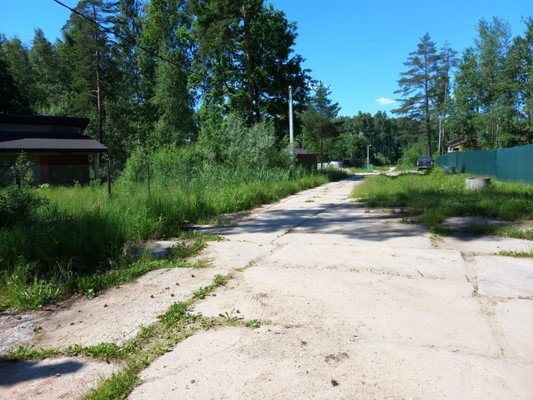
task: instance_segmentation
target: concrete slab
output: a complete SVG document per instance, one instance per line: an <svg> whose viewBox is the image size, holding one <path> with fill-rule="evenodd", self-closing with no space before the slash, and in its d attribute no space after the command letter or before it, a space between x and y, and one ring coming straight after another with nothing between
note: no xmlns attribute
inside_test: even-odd
<svg viewBox="0 0 533 400"><path fill-rule="evenodd" d="M505 338L506 344L504 351L522 359L525 361L529 361L533 360L533 327L533 309L531 299L514 299L500 302L499 302L496 308L496 321L502 331Z"/></svg>
<svg viewBox="0 0 533 400"><path fill-rule="evenodd" d="M510 298L528 297L533 298L533 259L529 258L502 257L500 256L477 256L475 259L475 266L477 270L479 289L480 294L497 297Z"/></svg>
<svg viewBox="0 0 533 400"><path fill-rule="evenodd" d="M300 267L321 267L363 272L368 271L378 273L394 274L417 278L422 277L440 279L466 280L464 260L459 252L450 250L425 249L395 246L388 247L383 243L378 247L374 244L369 246L359 241L354 242L349 245L345 244L329 244L317 243L313 240L309 241L309 235L291 235L291 241L276 251L268 259L273 264L289 265ZM380 253L376 258L376 251Z"/></svg>
<svg viewBox="0 0 533 400"><path fill-rule="evenodd" d="M362 273L323 268L315 269L266 266L257 266L236 277L223 288L216 292L216 296L197 303L193 310L205 316L217 316L233 310L234 316L250 320L254 319L271 320L275 325L313 326L350 333L364 339L406 344L422 347L438 347L456 351L475 352L495 356L500 354L499 344L493 339L490 327L482 313L479 302L472 294L472 287L468 282L446 281L427 279L414 279L392 274Z"/></svg>
<svg viewBox="0 0 533 400"><path fill-rule="evenodd" d="M529 378L533 372L532 366L489 357L481 358L459 352L450 352L432 348L422 348L382 342L361 340L347 332L329 331L320 328L265 326L259 329L227 328L229 335L222 330L202 332L181 343L171 352L160 358L141 374L142 384L131 393L129 400L140 400L157 398L218 399L299 399L303 398L326 399L438 399L445 398L477 400L494 399L528 399L533 389L533 383Z"/></svg>
<svg viewBox="0 0 533 400"><path fill-rule="evenodd" d="M496 255L501 251L514 252L524 252L526 253L533 252L533 241L510 238L506 238L493 236L483 236L468 234L464 235L456 235L438 238L440 239L434 242L435 247L440 248L451 249L459 251L467 256L472 254L481 255L479 254Z"/></svg>

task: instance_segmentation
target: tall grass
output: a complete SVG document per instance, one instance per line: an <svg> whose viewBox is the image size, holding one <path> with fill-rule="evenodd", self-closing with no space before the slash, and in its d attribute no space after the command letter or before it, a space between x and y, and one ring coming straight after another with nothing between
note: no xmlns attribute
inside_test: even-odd
<svg viewBox="0 0 533 400"><path fill-rule="evenodd" d="M124 249L150 239L177 237L181 234L184 225L209 221L222 214L245 210L274 201L298 191L322 184L332 179L339 179L343 175L333 176L331 171L314 175L299 169L276 169L236 170L226 167L213 167L189 177L178 176L173 179L151 181L149 192L147 182L134 182L124 179L113 184L113 195L109 198L105 187L97 186L66 188L35 188L35 195L48 200L29 218L22 218L14 224L0 227L0 310L8 308L33 308L78 292L89 294L120 278L112 277L112 271L127 270L132 261ZM16 293L28 293L26 301Z"/></svg>
<svg viewBox="0 0 533 400"><path fill-rule="evenodd" d="M465 185L465 179L471 175L459 174L444 174L441 169L437 168L425 175L414 174L405 174L395 177L390 177L384 175L369 177L361 184L355 187L352 196L360 199L366 207L401 207L408 208L410 213L433 230L448 217L463 216L488 217L509 221L533 219L533 187L525 184L509 183L492 180L490 187L479 190L466 190ZM524 236L533 239L533 231L524 232Z"/></svg>

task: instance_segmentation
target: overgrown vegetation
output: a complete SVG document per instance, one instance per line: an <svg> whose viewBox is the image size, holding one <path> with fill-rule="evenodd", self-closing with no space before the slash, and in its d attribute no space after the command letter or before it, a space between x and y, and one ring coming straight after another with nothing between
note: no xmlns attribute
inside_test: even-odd
<svg viewBox="0 0 533 400"><path fill-rule="evenodd" d="M465 174L444 174L440 168L436 168L427 174L404 174L394 177L383 175L369 177L361 184L355 187L352 196L358 198L366 208L402 208L418 221L428 226L431 231L443 232L439 225L448 217L489 217L506 221L529 220L533 219L533 189L530 185L493 181L490 187L479 190L465 190ZM533 240L533 229L499 228L487 226L479 233L492 233L504 236L510 236Z"/></svg>
<svg viewBox="0 0 533 400"><path fill-rule="evenodd" d="M232 168L229 164L201 163L191 149L164 149L151 155L154 162L149 164L149 170L144 168L142 154L132 157L125 174L113 187L113 194L110 199L105 188L99 185L72 188L58 187L31 188L26 185L6 189L0 196L0 214L4 219L0 229L0 309L35 309L78 293L93 297L104 288L129 281L155 268L191 267L183 260L203 247L204 237L184 234L184 229L191 224L208 222L223 214L247 210L262 204L272 202L301 190L313 187L344 176L342 172L328 169L318 173L311 173L297 168L249 167ZM139 247L144 240L171 238L183 238L168 260L155 260L148 253L135 260L128 249Z"/></svg>

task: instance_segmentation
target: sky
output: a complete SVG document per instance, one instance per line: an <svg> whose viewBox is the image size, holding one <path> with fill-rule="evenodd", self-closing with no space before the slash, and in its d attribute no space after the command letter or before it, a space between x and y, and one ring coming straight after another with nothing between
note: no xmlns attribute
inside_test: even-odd
<svg viewBox="0 0 533 400"><path fill-rule="evenodd" d="M483 19L489 22L497 16L510 24L512 37L525 34L525 19L533 16L533 0L449 0L445 1L417 0L264 0L265 4L272 4L275 9L283 11L287 20L297 22L297 36L294 51L305 59L303 67L311 70L311 77L329 87L331 100L341 108L338 116L354 116L361 112L374 114L378 111L386 111L390 116L390 111L399 105L393 102L400 96L394 93L398 88L400 73L408 70L404 64L410 52L416 51L419 41L427 32L439 50L446 42L461 55L465 49L474 45L479 21ZM61 37L61 29L70 16L70 11L52 0L0 0L0 32L10 39L16 36L24 43L30 45L36 28L42 29L47 39L52 42ZM79 0L60 0L73 9Z"/></svg>

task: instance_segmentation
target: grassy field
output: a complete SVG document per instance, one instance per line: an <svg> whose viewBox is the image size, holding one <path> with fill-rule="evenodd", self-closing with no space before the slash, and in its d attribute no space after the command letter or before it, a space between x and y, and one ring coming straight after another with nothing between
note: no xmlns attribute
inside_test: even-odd
<svg viewBox="0 0 533 400"><path fill-rule="evenodd" d="M355 187L352 196L359 199L365 207L373 208L377 207L386 208L404 208L417 221L426 225L432 232L445 233L438 225L450 217L486 217L508 221L533 220L533 187L525 184L506 183L492 180L490 187L478 190L465 190L465 178L472 176L463 174L444 174L439 167L426 174L403 174L395 177L383 175L367 177L363 183ZM533 240L533 229L485 227L470 227L480 233L484 233L515 237Z"/></svg>
<svg viewBox="0 0 533 400"><path fill-rule="evenodd" d="M216 220L222 214L252 209L262 204L273 202L296 192L345 177L341 172L329 169L313 174L301 170L265 169L239 172L225 168L218 168L180 182L153 182L149 191L146 184L120 181L113 185L113 195L109 198L105 187L99 186L27 189L20 193L12 190L0 194L0 217L3 221L0 228L0 311L8 309L34 309L79 293L92 297L104 288L128 281L156 268L188 266L185 259L203 247L206 238L185 232L184 225ZM153 260L149 255L133 260L128 250L149 239L181 238L183 245L175 250L171 260ZM20 201L29 203L29 208L20 207Z"/></svg>

